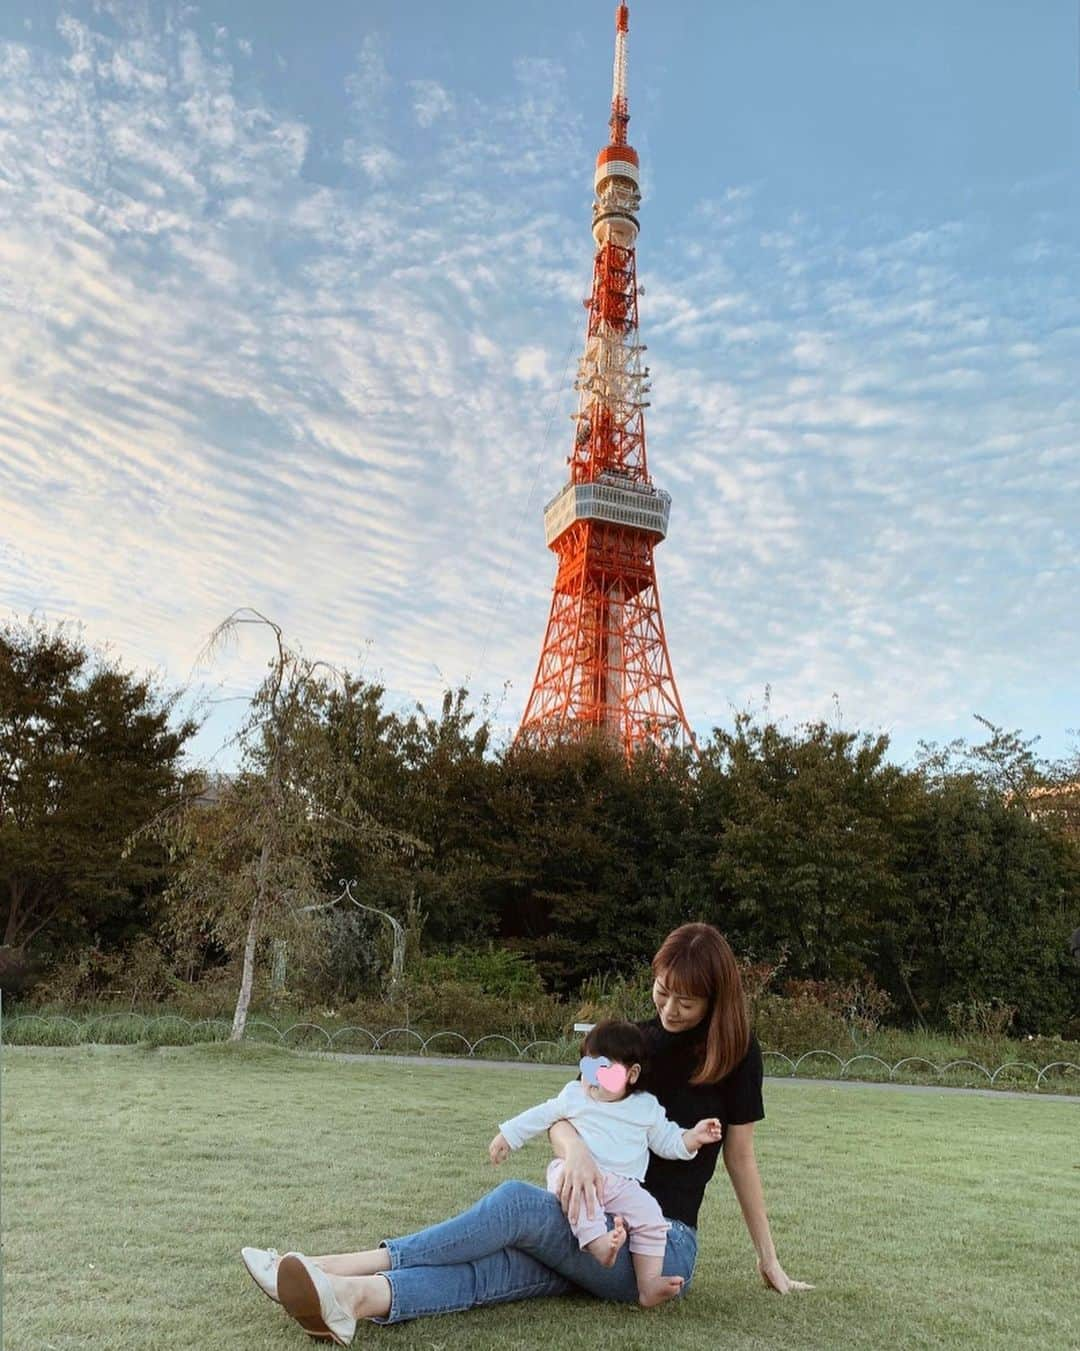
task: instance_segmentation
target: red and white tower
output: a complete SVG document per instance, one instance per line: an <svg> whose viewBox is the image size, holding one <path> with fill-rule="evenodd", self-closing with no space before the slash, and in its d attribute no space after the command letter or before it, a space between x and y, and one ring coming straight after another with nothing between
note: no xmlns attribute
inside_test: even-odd
<svg viewBox="0 0 1080 1351"><path fill-rule="evenodd" d="M533 686L517 739L540 745L597 734L609 736L631 754L645 743L694 744L674 681L662 620L653 551L667 533L671 498L655 487L647 470L644 417L649 372L639 340L635 250L640 199L638 154L627 142L628 109L626 75L629 5L616 7L615 61L609 144L597 155L592 230L597 247L584 353L575 387L580 395L568 482L544 509L546 538L558 561L550 614Z"/></svg>

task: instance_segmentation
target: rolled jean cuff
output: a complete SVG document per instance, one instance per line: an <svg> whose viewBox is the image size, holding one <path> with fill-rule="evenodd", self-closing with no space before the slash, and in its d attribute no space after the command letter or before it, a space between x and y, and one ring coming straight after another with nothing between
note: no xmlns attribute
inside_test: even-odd
<svg viewBox="0 0 1080 1351"><path fill-rule="evenodd" d="M378 1247L386 1250L389 1256L390 1264L390 1270L397 1270L401 1267L400 1255L396 1247L396 1240L392 1239L388 1239L379 1241ZM374 1320L377 1321L390 1321L388 1320Z"/></svg>
<svg viewBox="0 0 1080 1351"><path fill-rule="evenodd" d="M389 1324L402 1321L398 1304L398 1297L394 1282L390 1278L388 1273L379 1273L386 1279L390 1289L390 1308L386 1316L380 1317L372 1317L369 1321L376 1324ZM380 1244L380 1246L390 1246L387 1244Z"/></svg>

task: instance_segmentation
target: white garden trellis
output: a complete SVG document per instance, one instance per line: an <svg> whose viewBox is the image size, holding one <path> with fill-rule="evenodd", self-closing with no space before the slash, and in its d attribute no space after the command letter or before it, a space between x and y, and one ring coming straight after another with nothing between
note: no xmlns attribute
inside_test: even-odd
<svg viewBox="0 0 1080 1351"><path fill-rule="evenodd" d="M337 907L345 899L360 911L378 916L389 924L392 934L392 952L390 977L388 993L392 999L397 995L404 978L404 967L406 951L406 932L399 920L390 913L360 902L353 894L352 889L356 884L356 879L339 879L341 893L330 901L306 905L299 908L300 913L324 912Z"/></svg>

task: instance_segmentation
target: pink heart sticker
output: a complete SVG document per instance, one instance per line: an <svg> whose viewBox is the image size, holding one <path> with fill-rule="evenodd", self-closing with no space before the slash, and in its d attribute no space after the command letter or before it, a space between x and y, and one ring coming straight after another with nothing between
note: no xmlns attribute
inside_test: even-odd
<svg viewBox="0 0 1080 1351"><path fill-rule="evenodd" d="M585 1056L580 1059L579 1066L584 1080L593 1086L597 1086L596 1072L598 1068L612 1064L608 1057L599 1057Z"/></svg>
<svg viewBox="0 0 1080 1351"><path fill-rule="evenodd" d="M610 1065L599 1067L596 1071L596 1079L599 1086L609 1093L620 1093L625 1090L628 1076L627 1067L621 1064L615 1063Z"/></svg>

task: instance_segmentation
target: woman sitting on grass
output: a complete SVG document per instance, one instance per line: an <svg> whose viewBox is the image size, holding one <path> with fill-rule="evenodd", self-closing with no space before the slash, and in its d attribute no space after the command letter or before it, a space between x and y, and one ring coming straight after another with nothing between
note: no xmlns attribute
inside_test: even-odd
<svg viewBox="0 0 1080 1351"><path fill-rule="evenodd" d="M373 1250L311 1258L246 1247L241 1254L253 1279L312 1335L348 1346L359 1318L388 1323L508 1301L561 1294L577 1288L609 1301L637 1302L638 1290L629 1252L623 1244L611 1266L603 1266L580 1247L572 1228L582 1213L599 1215L603 1174L571 1123L561 1119L550 1128L550 1140L564 1167L559 1195L518 1180L504 1182L463 1213L406 1237L385 1240ZM786 1276L773 1247L753 1145L754 1123L763 1118L761 1052L749 1029L740 973L728 943L713 926L689 923L671 933L653 959L655 1019L642 1024L649 1050L649 1088L671 1119L687 1129L704 1118L717 1117L722 1124L722 1143L705 1145L689 1163L652 1156L644 1182L669 1224L662 1274L690 1284L696 1259L698 1210L721 1153L757 1254L757 1268L766 1285L781 1293L811 1288Z"/></svg>

